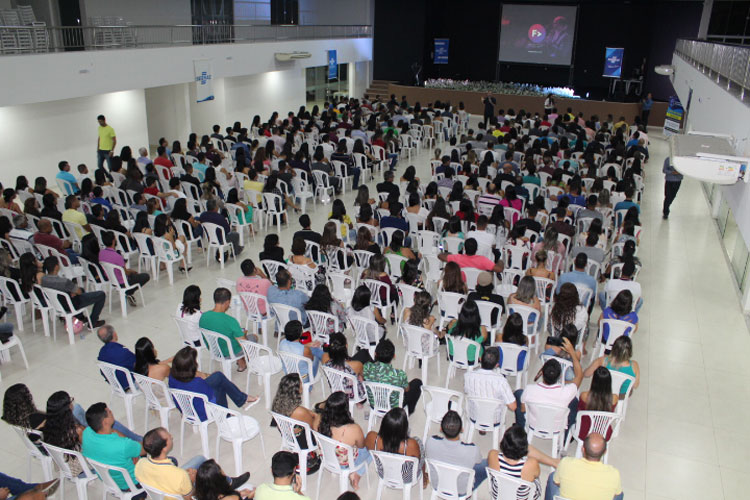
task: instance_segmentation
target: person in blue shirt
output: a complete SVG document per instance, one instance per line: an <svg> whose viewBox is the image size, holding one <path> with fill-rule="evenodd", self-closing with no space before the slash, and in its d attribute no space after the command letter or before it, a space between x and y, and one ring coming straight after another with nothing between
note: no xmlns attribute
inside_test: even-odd
<svg viewBox="0 0 750 500"><path fill-rule="evenodd" d="M670 207L675 198L680 187L683 175L676 171L670 162L670 157L668 156L664 159L663 172L665 175L665 190L664 188L665 196L663 206L663 219L667 220L670 212Z"/></svg>
<svg viewBox="0 0 750 500"><path fill-rule="evenodd" d="M632 201L632 199L635 193L635 187L631 184L626 186L624 192L626 199L623 201L617 203L614 207L615 214L620 210L626 210L632 207L636 207L640 215L640 209L639 205Z"/></svg>
<svg viewBox="0 0 750 500"><path fill-rule="evenodd" d="M562 274L558 280L555 294L560 292L561 286L565 283L570 283L584 286L590 289L593 297L597 290L597 283L595 278L586 272L586 268L588 263L588 257L585 253L581 252L576 255L574 262L574 270ZM594 301L589 301L592 306Z"/></svg>
<svg viewBox="0 0 750 500"><path fill-rule="evenodd" d="M119 343L117 333L112 325L106 324L97 331L98 338L104 343L99 352L97 360L121 367L132 372L135 364L135 354ZM127 390L129 386L127 378L125 374L117 372L117 378L123 388Z"/></svg>
<svg viewBox="0 0 750 500"><path fill-rule="evenodd" d="M390 215L380 219L380 228L394 228L402 230L406 236L409 234L409 223L401 217L402 206L401 203L389 203ZM407 236L404 241L404 245L407 247L411 247L411 239Z"/></svg>
<svg viewBox="0 0 750 500"><path fill-rule="evenodd" d="M642 105L641 120L644 127L648 127L648 123L650 111L653 105L652 93L648 93L645 99L642 100Z"/></svg>
<svg viewBox="0 0 750 500"><path fill-rule="evenodd" d="M103 197L103 189L99 186L95 186L92 192L94 197L90 201L91 203L105 206L109 210L113 209L112 208L111 202L107 199Z"/></svg>
<svg viewBox="0 0 750 500"><path fill-rule="evenodd" d="M70 184L64 184L65 190L65 194L68 195L79 193L80 189L78 185L76 177L70 172L71 168L69 163L66 161L60 161L58 164L59 171L56 176L56 179L59 179L65 181Z"/></svg>
<svg viewBox="0 0 750 500"><path fill-rule="evenodd" d="M319 341L311 342L303 345L300 341L302 336L303 330L301 322L296 320L291 320L285 325L284 332L284 339L281 340L279 346L279 352L288 352L299 356L303 356L313 361L312 374L314 379L317 375L318 369L324 352ZM300 376L304 382L310 382L307 366L303 364L299 368Z"/></svg>
<svg viewBox="0 0 750 500"><path fill-rule="evenodd" d="M296 318L296 313L292 312L289 319L298 319L303 325L308 323L307 316L304 307L310 298L306 294L298 290L292 290L292 280L291 275L285 268L280 268L275 276L277 284L270 287L267 293L267 298L270 305L277 303L294 307L300 310L301 314L300 318Z"/></svg>

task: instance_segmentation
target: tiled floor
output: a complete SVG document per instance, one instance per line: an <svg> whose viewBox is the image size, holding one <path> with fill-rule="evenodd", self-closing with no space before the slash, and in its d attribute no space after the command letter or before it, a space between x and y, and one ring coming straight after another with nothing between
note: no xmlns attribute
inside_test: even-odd
<svg viewBox="0 0 750 500"><path fill-rule="evenodd" d="M697 181L685 180L668 222L661 219L663 180L661 164L669 149L656 130L652 131L651 160L648 165L642 219L644 232L638 254L645 264L640 278L645 299L635 343L635 358L641 365L642 384L634 393L621 434L612 445L609 462L620 469L627 499L739 499L750 486L750 391L744 377L750 374L750 339L703 194ZM25 332L20 333L32 370L25 371L16 352L11 363L3 365L0 391L20 381L29 385L39 408L44 408L47 397L56 390L67 390L84 406L109 399L109 391L93 364L101 344L93 333L71 346L61 334L56 342L32 331L28 321ZM117 328L122 343L131 348L140 336L151 337L163 357L171 356L181 345L171 316L188 282L202 286L204 310L211 307L211 295L217 277L235 279L239 274L239 264L234 262L221 271L214 261L209 269L199 257L189 280L179 276L171 287L165 277L158 283L149 283L145 288L146 304L130 310L127 320L120 317L117 302L112 313L103 315ZM26 456L23 446L5 425L0 425L0 471L26 478ZM269 465L254 442L244 447L244 462L255 483L271 480ZM261 422L268 457L279 448L279 432L267 426L269 419L261 404L248 411ZM175 449L174 454L183 461L199 452L200 442L188 429L186 451ZM321 229L330 208L318 206L309 210L315 229ZM429 178L428 153L424 152L413 161L422 179ZM224 444L218 461L231 473L234 467L230 447ZM411 419L412 434L422 435L424 420L421 406ZM336 482L325 479L320 498L337 498ZM143 404L138 402L135 409L136 431L144 433ZM281 232L282 243L288 250L292 232L298 228L296 221ZM256 259L262 242L262 234L243 254ZM376 489L362 482L361 498L374 498ZM121 400L111 404L117 418L125 419ZM170 430L178 438L180 421L172 414ZM488 436L477 439L485 455L491 447ZM244 389L245 376L235 373L232 378ZM313 497L318 478L313 475L308 494ZM478 498L490 498L486 487L482 485ZM344 196L347 206L352 208L353 193ZM322 399L321 389L315 389L312 400ZM251 393L262 392L253 378ZM397 493L387 492L383 498L400 498ZM99 487L92 485L90 495L99 495ZM40 470L34 465L33 477L39 480ZM461 388L460 376L450 386ZM363 423L361 411L354 418ZM68 486L68 498L76 492ZM215 432L211 429L211 451ZM431 362L431 379L436 369ZM408 375L418 376L417 368ZM441 376L434 384L443 385Z"/></svg>

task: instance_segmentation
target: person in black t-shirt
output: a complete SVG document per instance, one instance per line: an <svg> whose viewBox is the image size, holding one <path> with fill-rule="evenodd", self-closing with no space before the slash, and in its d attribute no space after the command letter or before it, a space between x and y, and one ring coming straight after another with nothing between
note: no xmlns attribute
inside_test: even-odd
<svg viewBox="0 0 750 500"><path fill-rule="evenodd" d="M488 92L486 96L482 100L484 107L484 120L483 122L486 129L488 123L494 115L494 107L496 103L496 99Z"/></svg>
<svg viewBox="0 0 750 500"><path fill-rule="evenodd" d="M483 271L478 275L477 284L474 292L470 293L467 298L467 301L479 301L479 300L491 302L500 305L502 308L500 314L505 308L504 298L494 292L494 288L492 274L487 271ZM496 309L491 316L491 322L494 326L498 317L498 312Z"/></svg>

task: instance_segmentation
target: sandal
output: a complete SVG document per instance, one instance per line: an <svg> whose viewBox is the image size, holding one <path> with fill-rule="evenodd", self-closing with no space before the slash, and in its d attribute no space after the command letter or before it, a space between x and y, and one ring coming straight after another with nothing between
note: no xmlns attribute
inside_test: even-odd
<svg viewBox="0 0 750 500"><path fill-rule="evenodd" d="M239 367L238 365L238 372L241 373L247 370L247 365L243 366L245 367Z"/></svg>

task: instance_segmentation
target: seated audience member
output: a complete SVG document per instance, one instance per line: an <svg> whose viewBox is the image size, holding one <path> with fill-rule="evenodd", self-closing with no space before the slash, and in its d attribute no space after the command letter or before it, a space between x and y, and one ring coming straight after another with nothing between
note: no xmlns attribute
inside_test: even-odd
<svg viewBox="0 0 750 500"><path fill-rule="evenodd" d="M62 221L62 214L57 208L57 197L52 193L47 193L43 195L42 203L43 207L40 213L42 217L49 218L59 221Z"/></svg>
<svg viewBox="0 0 750 500"><path fill-rule="evenodd" d="M185 336L184 341L192 342L195 347L201 346L202 341L200 333L199 321L202 314L201 309L201 289L196 285L190 285L184 289L182 302L178 305L175 317L186 321L188 325L187 329L182 331Z"/></svg>
<svg viewBox="0 0 750 500"><path fill-rule="evenodd" d="M253 334L249 334L242 328L237 319L227 313L231 306L232 299L231 291L226 288L220 287L214 291L213 297L215 305L213 309L202 314L199 323L199 328L207 330L217 333L229 339L229 345L225 342L219 341L218 343L223 355L226 356L243 354L242 348L237 340L239 338L257 342L257 336ZM247 365L244 356L237 360L238 372L246 371ZM229 347L231 347L231 353Z"/></svg>
<svg viewBox="0 0 750 500"><path fill-rule="evenodd" d="M630 291L633 298L638 297L635 307L635 312L638 313L643 303L642 292L641 285L633 280L633 276L635 272L635 265L632 260L628 260L624 264L622 268L621 274L619 279L610 279L607 281L603 291L599 292L599 303L603 310L609 305L605 303L607 295L612 299L621 291L626 289Z"/></svg>
<svg viewBox="0 0 750 500"><path fill-rule="evenodd" d="M493 311L490 319L491 319L492 324L496 324L498 313L502 313L505 309L505 303L503 297L495 292L492 273L483 270L478 276L475 291L469 293L467 300L480 301L487 301L499 305L502 309L499 311Z"/></svg>
<svg viewBox="0 0 750 500"><path fill-rule="evenodd" d="M81 202L76 195L68 195L65 200L65 206L66 210L63 212L62 219L63 222L68 222L80 225L83 229L75 228L78 238L82 238L84 235L89 233L91 229L86 218L85 214L78 210L80 208Z"/></svg>
<svg viewBox="0 0 750 500"><path fill-rule="evenodd" d="M349 410L349 397L343 392L339 391L332 393L324 403L318 429L321 434L344 444L352 447L353 455L338 454L339 465L350 471L349 479L352 489L357 490L362 472L367 473L367 465L373 460L368 450L365 446L365 436L363 430L354 420Z"/></svg>
<svg viewBox="0 0 750 500"><path fill-rule="evenodd" d="M303 392L302 379L298 373L290 373L283 376L279 382L276 394L272 403L271 410L272 412L307 423L313 429L317 429L321 414L313 411L302 405L302 390ZM303 450L309 448L304 433L299 433L296 437L299 445ZM316 462L320 465L320 459L318 456ZM308 472L310 468L310 461L308 461Z"/></svg>
<svg viewBox="0 0 750 500"><path fill-rule="evenodd" d="M313 378L317 377L318 367L323 357L323 350L319 341L312 342L305 344L301 343L303 328L301 322L297 320L291 320L284 326L284 339L280 340L279 349L280 352L288 352L299 356L303 356L313 361ZM309 375L306 364L300 367L300 375L304 382L309 382Z"/></svg>
<svg viewBox="0 0 750 500"><path fill-rule="evenodd" d="M115 234L109 230L102 233L101 238L105 248L102 248L99 253L99 262L104 262L113 264L123 269L127 278L128 285L137 285L144 286L150 279L149 273L140 273L136 270L128 268L125 260L115 248L116 244ZM128 303L132 306L136 306L137 304L134 294L138 288L132 288L126 292ZM114 270L120 287L125 285L125 278L119 270Z"/></svg>
<svg viewBox="0 0 750 500"><path fill-rule="evenodd" d="M34 244L47 246L53 248L58 252L69 257L71 263L76 264L78 263L78 255L72 248L72 243L68 240L63 240L54 234L53 233L52 223L49 221L41 218L37 225L38 230L33 237Z"/></svg>
<svg viewBox="0 0 750 500"><path fill-rule="evenodd" d="M560 291L555 297L549 317L548 326L549 331L553 336L558 336L564 327L569 324L573 324L579 333L583 334L588 323L589 317L586 307L580 303L577 288L571 283L565 283L560 287Z"/></svg>
<svg viewBox="0 0 750 500"><path fill-rule="evenodd" d="M473 469L475 473L472 490L476 490L479 485L484 481L487 475L486 471L487 461L483 459L479 448L476 444L461 441L462 421L460 414L453 410L448 410L441 420L441 429L443 436L434 435L428 438L425 444L425 458L465 468ZM467 479L464 475L458 478L458 492L462 495L467 493ZM429 476L436 480L438 474L435 470L429 470Z"/></svg>
<svg viewBox="0 0 750 500"><path fill-rule="evenodd" d="M198 371L197 356L197 351L189 346L185 346L176 353L173 359L168 381L168 388L204 394L210 402L228 408L227 398L231 399L237 407L242 408L257 402L259 398L247 395L242 391L220 371L215 372L209 375ZM198 416L203 422L207 418L205 409L202 402L198 401L194 406Z"/></svg>
<svg viewBox="0 0 750 500"><path fill-rule="evenodd" d="M4 500L8 499L13 500L43 500L50 496L54 495L60 484L60 479L56 478L50 481L39 483L27 483L22 480L0 472L0 499Z"/></svg>
<svg viewBox="0 0 750 500"><path fill-rule="evenodd" d="M504 375L496 369L499 363L500 355L497 347L490 347L483 353L480 368L468 371L464 376L464 392L466 396L493 399L507 406L510 411L516 411L517 403L512 390ZM476 420L476 409L470 401L467 405L468 409L468 416L472 421ZM498 420L503 413L502 408L498 407L496 413Z"/></svg>
<svg viewBox="0 0 750 500"><path fill-rule="evenodd" d="M196 472L195 483L195 491L192 497L197 500L240 500L254 498L255 489L247 489L247 488L237 491L246 481L228 481L228 477L214 459L208 459L202 463Z"/></svg>
<svg viewBox="0 0 750 500"><path fill-rule="evenodd" d="M97 330L97 335L104 345L100 349L97 360L121 367L131 372L135 364L135 354L127 348L118 342L119 339L116 331L112 325L106 324ZM117 372L117 379L126 391L129 387L126 375Z"/></svg>
<svg viewBox="0 0 750 500"><path fill-rule="evenodd" d="M443 261L448 262L455 262L462 268L466 267L495 272L502 272L504 267L502 261L495 263L483 255L476 255L478 247L477 240L470 238L464 241L464 254L449 254L445 252L439 254L438 258Z"/></svg>
<svg viewBox="0 0 750 500"><path fill-rule="evenodd" d="M311 241L320 244L321 234L312 230L311 229L311 221L309 215L304 214L299 217L299 222L302 229L294 233L293 240L299 237L306 241Z"/></svg>
<svg viewBox="0 0 750 500"><path fill-rule="evenodd" d="M418 471L412 471L412 474L424 473L424 453L423 444L420 438L413 438L409 436L409 421L407 413L403 408L392 408L382 419L380 428L377 432L373 430L368 433L365 440L365 444L368 449L372 451L382 451L399 455L414 457L419 459ZM426 487L426 478L424 483Z"/></svg>
<svg viewBox="0 0 750 500"><path fill-rule="evenodd" d="M76 177L70 172L71 168L70 164L66 161L60 161L58 164L59 171L56 176L56 179L60 180L65 181L64 187L65 195L72 195L78 193L80 189Z"/></svg>
<svg viewBox="0 0 750 500"><path fill-rule="evenodd" d="M393 367L392 362L395 357L395 346L389 339L383 339L377 345L375 351L375 361L371 363L365 363L363 370L363 376L365 381L387 384L402 388L404 389L403 406L408 409L410 415L413 413L421 394L422 380L414 378L409 382L405 371ZM394 408L398 406L398 398L395 393L391 395L391 407ZM371 406L374 402L370 400Z"/></svg>
<svg viewBox="0 0 750 500"><path fill-rule="evenodd" d="M272 284L268 278L258 266L257 268L251 259L246 259L241 262L240 268L243 274L236 282L236 289L238 293L248 292L261 295L267 298L268 291ZM266 305L266 301L258 301L258 307L261 314L265 316L267 311Z"/></svg>
<svg viewBox="0 0 750 500"><path fill-rule="evenodd" d="M301 318L296 318L296 313L292 313L293 316L300 321L303 325L307 324L307 316L304 306L308 302L309 298L306 294L298 290L292 290L292 279L291 275L286 269L280 268L277 273L276 278L276 285L269 286L267 295L269 305L277 303L297 308L301 313Z"/></svg>
<svg viewBox="0 0 750 500"><path fill-rule="evenodd" d="M601 460L607 449L606 440L600 434L592 433L584 441L582 458L565 457L560 460L554 473L549 474L546 488L545 497L550 499L557 495L567 498L583 499L622 500L623 493L619 471L614 466L603 464Z"/></svg>
<svg viewBox="0 0 750 500"><path fill-rule="evenodd" d="M563 284L568 283L581 285L586 287L595 293L597 289L596 279L586 272L588 257L584 252L576 254L574 262L574 270L563 273L558 279L555 293L559 293Z"/></svg>
<svg viewBox="0 0 750 500"><path fill-rule="evenodd" d="M284 249L280 246L280 242L278 234L272 233L265 236L263 246L263 250L259 254L259 258L261 261L266 260L271 260L283 263L285 263L284 254Z"/></svg>
<svg viewBox="0 0 750 500"><path fill-rule="evenodd" d="M516 423L525 426L526 421L527 403L538 403L563 408L567 406L570 410L568 416L568 428L572 428L576 418L578 402L576 397L583 377L583 373L574 347L567 338L562 338L563 348L571 358L575 375L574 379L570 382L559 383L562 373L561 363L554 359L547 360L541 369L541 381L528 385L522 390L515 391L516 399L520 404L516 410ZM562 414L558 414L557 424L561 424ZM532 411L528 417L535 420L536 416Z"/></svg>
<svg viewBox="0 0 750 500"><path fill-rule="evenodd" d="M297 471L299 463L299 459L296 453L285 451L279 451L273 455L271 463L271 470L273 477L273 483L264 483L258 486L254 493L254 500L310 500L310 498L302 494L302 482ZM222 497L227 500L242 500L233 498L231 494ZM207 500L218 500L216 499L204 499Z"/></svg>
<svg viewBox="0 0 750 500"><path fill-rule="evenodd" d="M104 306L106 298L105 292L101 291L85 292L72 281L59 275L60 267L57 257L48 257L44 260L43 269L46 274L41 278L41 287L50 288L66 293L70 295L73 306L78 309L93 305L90 317L93 328L97 328L104 325L105 321L100 319L99 316ZM77 319L81 320L81 316Z"/></svg>
<svg viewBox="0 0 750 500"><path fill-rule="evenodd" d="M488 467L513 477L536 484L536 493L541 494L541 487L539 481L540 471L540 463L555 468L560 461L550 457L528 444L527 434L522 426L516 423L506 430L501 440L499 450L490 450L488 457ZM518 498L530 498L528 486L522 484L517 491Z"/></svg>
<svg viewBox="0 0 750 500"><path fill-rule="evenodd" d="M199 220L202 223L210 223L215 224L223 228L225 240L233 245L235 256L238 256L243 250L245 248L239 245L239 233L232 231L229 222L226 217L219 212L217 200L213 199L206 200L206 211L201 214ZM217 261L219 256L217 252Z"/></svg>
<svg viewBox="0 0 750 500"><path fill-rule="evenodd" d="M135 476L135 459L144 455L141 443L120 435L113 427L115 420L111 411L105 403L99 402L90 406L86 412L86 419L88 426L82 433L82 454L87 458L107 465L119 467L126 470L135 486L140 486ZM124 477L120 473L114 472L110 475L122 491L128 491L129 487ZM134 500L146 499L146 492L133 497Z"/></svg>
<svg viewBox="0 0 750 500"><path fill-rule="evenodd" d="M593 361L591 365L584 372L584 377L591 377L596 369L602 366L611 371L616 371L634 377L633 390L639 386L640 380L640 370L639 365L636 361L632 359L633 353L632 339L626 336L620 336L613 344L609 355L603 356ZM619 390L619 395L620 399L624 399L631 383L629 380L623 383Z"/></svg>

